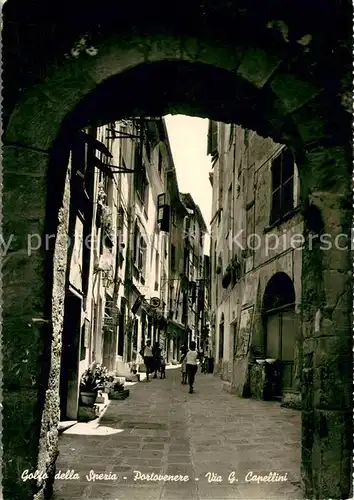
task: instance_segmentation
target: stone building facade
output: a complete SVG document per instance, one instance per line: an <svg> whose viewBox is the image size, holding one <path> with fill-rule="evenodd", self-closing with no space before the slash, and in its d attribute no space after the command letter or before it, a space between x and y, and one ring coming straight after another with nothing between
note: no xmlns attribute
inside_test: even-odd
<svg viewBox="0 0 354 500"><path fill-rule="evenodd" d="M184 254L183 275L186 285L184 289L183 302L183 322L187 331L186 342L195 341L199 350L201 344L201 334L203 318L205 285L204 274L204 250L205 236L207 228L199 207L194 201L189 192L182 194L182 200L187 210L188 214L184 221Z"/></svg>
<svg viewBox="0 0 354 500"><path fill-rule="evenodd" d="M184 340L186 329L182 322L183 296L181 275L183 271L185 219L189 214L180 194L166 127L163 119L145 120L126 120L99 127L82 130L74 139L69 158L67 186L70 193L68 232L70 243L68 255L66 293L64 307L60 387L61 420L76 419L78 414L80 378L84 370L93 362L102 364L120 376L129 376L133 370L145 370L139 351L147 339L160 343L168 362L177 358L180 345Z"/></svg>
<svg viewBox="0 0 354 500"><path fill-rule="evenodd" d="M226 381L231 382L231 389L238 394L262 398L275 397L294 402L298 407L300 402L300 389L299 376L301 324L300 318L303 221L300 212L300 186L297 168L293 155L287 148L269 139L260 138L256 133L237 126L210 122L209 152L214 158L213 168L210 177L213 189L211 236L212 285L211 289L212 301L213 331L216 359L216 372Z"/></svg>

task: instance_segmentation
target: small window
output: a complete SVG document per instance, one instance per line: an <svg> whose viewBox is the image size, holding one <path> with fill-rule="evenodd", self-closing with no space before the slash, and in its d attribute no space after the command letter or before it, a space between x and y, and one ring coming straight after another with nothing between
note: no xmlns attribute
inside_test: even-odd
<svg viewBox="0 0 354 500"><path fill-rule="evenodd" d="M270 221L271 224L276 222L294 209L294 170L295 162L292 154L288 149L284 149L281 153L272 163L272 205Z"/></svg>

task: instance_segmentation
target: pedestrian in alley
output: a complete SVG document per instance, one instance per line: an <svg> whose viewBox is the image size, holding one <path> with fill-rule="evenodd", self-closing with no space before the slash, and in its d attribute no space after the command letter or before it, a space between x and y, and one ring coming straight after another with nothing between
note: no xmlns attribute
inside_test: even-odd
<svg viewBox="0 0 354 500"><path fill-rule="evenodd" d="M180 358L181 366L181 382L183 385L187 384L187 374L186 361L186 357L188 350L185 346L182 346L181 351L181 360Z"/></svg>
<svg viewBox="0 0 354 500"><path fill-rule="evenodd" d="M157 372L161 371L160 370L161 358L162 351L160 347L158 342L155 342L152 350L154 367L154 374L153 378L156 379L157 377Z"/></svg>
<svg viewBox="0 0 354 500"><path fill-rule="evenodd" d="M151 346L151 341L147 339L146 345L141 349L140 353L144 360L144 362L146 369L146 379L148 383L149 381L149 374L153 372L154 368L154 361L153 354Z"/></svg>
<svg viewBox="0 0 354 500"><path fill-rule="evenodd" d="M163 377L165 380L166 376L166 363L165 356L163 353L161 357L160 368L160 376L161 380Z"/></svg>
<svg viewBox="0 0 354 500"><path fill-rule="evenodd" d="M197 362L199 357L198 353L196 349L196 344L193 340L190 344L190 348L187 353L186 356L186 368L188 380L189 388L189 392L191 395L194 391L193 388L196 374L198 366Z"/></svg>

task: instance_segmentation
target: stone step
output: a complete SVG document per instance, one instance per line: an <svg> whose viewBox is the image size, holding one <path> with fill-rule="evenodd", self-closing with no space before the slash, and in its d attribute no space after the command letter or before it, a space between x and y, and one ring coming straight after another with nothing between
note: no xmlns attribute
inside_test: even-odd
<svg viewBox="0 0 354 500"><path fill-rule="evenodd" d="M58 430L59 434L60 434L69 428L77 424L77 420L69 420L67 421L60 421L58 426Z"/></svg>

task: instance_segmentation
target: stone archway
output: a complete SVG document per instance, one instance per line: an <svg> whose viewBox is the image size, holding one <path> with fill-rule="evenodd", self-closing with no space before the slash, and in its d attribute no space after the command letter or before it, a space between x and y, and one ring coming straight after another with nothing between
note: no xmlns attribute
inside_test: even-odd
<svg viewBox="0 0 354 500"><path fill-rule="evenodd" d="M164 24L160 18L155 34L142 36L131 32L122 36L110 34L99 39L92 50L81 44L70 61L61 55L60 63L51 64L8 113L3 149L4 191L4 240L11 243L3 268L5 289L3 315L4 387L4 490L12 490L13 498L49 491L57 452L57 422L60 340L62 325L66 258L67 192L63 192L67 163L65 144L73 130L81 125L80 120L92 118L106 120L107 116L96 113L100 89L114 84L126 89L139 81L139 70L147 73L155 85L161 77L161 67L170 77L165 88L171 88L174 74L180 73L179 81L195 82L195 92L189 95L177 87L168 95L157 93L155 103L150 107L144 92L137 108L131 108L132 99L121 113L184 113L237 123L288 145L295 152L302 186L307 243L304 252L303 275L303 374L304 400L303 423L303 478L306 496L343 498L349 495L351 444L351 347L350 294L351 286L349 252L334 247L324 251L318 240L309 245L311 235L329 233L332 239L341 233L349 234L351 211L349 204L351 158L349 146L350 122L341 101L344 94L332 93L322 84L327 76L317 72L314 78L295 64L297 60L306 61L306 44L296 39L290 44L283 35L273 43L266 37L244 38L244 46L236 40L219 42L217 36L192 36L182 30L173 35L157 30ZM47 471L49 477L36 485L19 481L19 476L24 469ZM45 234L55 235L55 246L52 240L35 253L32 248L35 234L46 244ZM24 422L20 431L14 428L14 414ZM212 100L206 81L213 81Z"/></svg>

